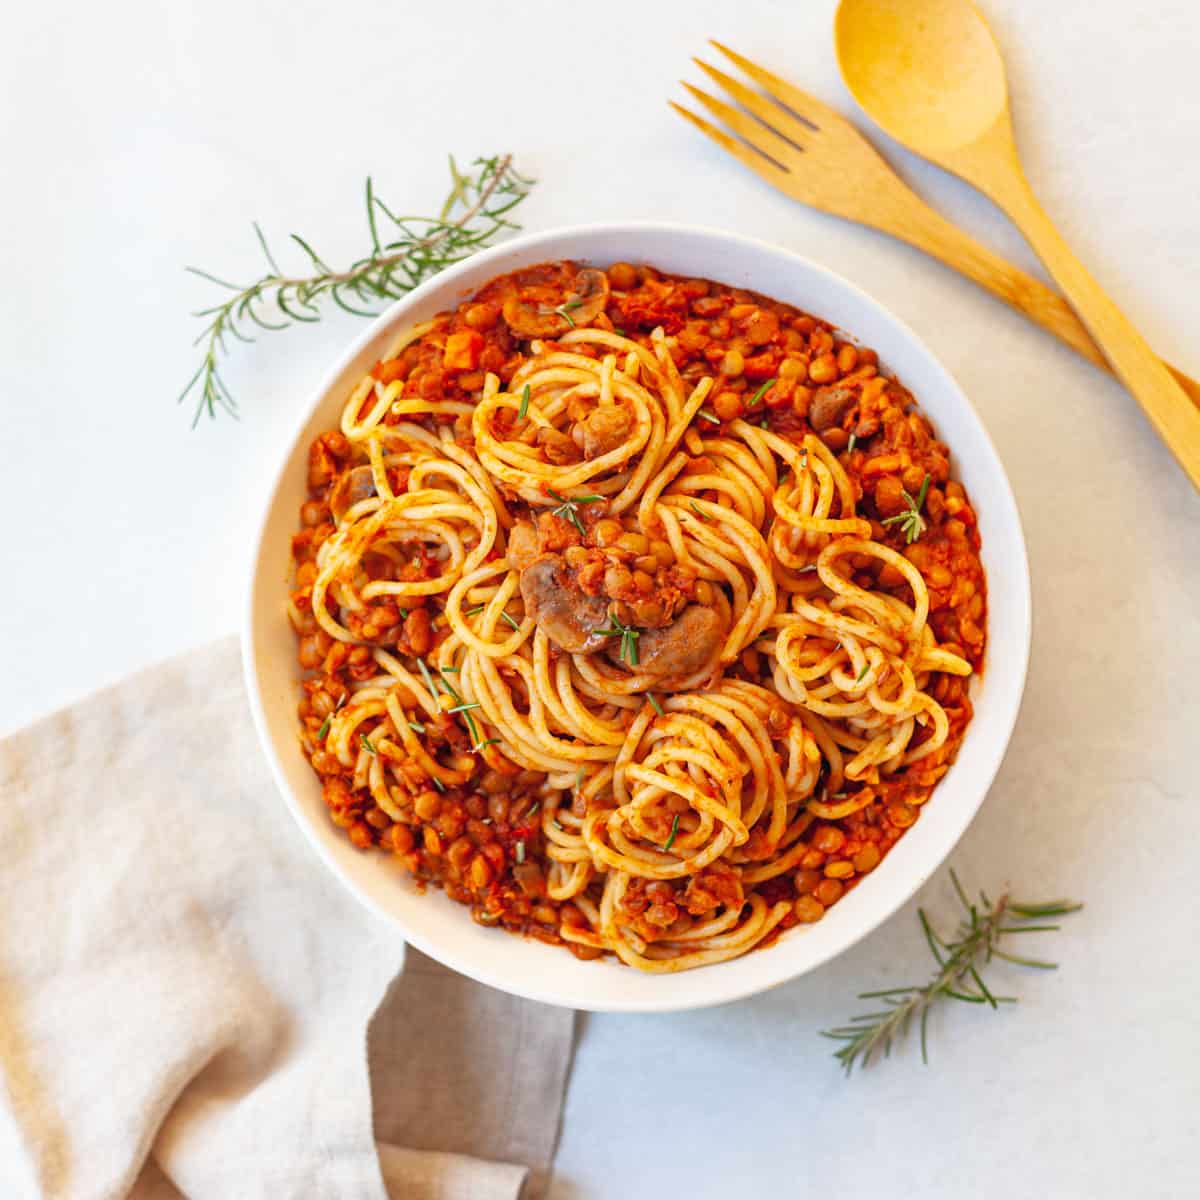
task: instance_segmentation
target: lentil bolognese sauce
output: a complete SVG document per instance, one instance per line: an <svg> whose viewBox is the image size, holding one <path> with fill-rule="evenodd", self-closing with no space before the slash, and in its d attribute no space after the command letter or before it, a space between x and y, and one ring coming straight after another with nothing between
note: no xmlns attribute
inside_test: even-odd
<svg viewBox="0 0 1200 1200"><path fill-rule="evenodd" d="M676 971L731 958L768 943L794 924L813 922L875 867L910 826L953 759L972 715L967 679L984 660L986 594L975 515L963 488L949 476L949 452L899 381L881 373L875 352L850 344L822 319L741 289L619 262L606 270L554 261L495 279L462 305L404 333L347 398L340 425L312 443L290 609L304 674L299 712L303 750L321 779L330 817L360 849L388 852L420 885L438 884L480 922L651 971Z"/></svg>

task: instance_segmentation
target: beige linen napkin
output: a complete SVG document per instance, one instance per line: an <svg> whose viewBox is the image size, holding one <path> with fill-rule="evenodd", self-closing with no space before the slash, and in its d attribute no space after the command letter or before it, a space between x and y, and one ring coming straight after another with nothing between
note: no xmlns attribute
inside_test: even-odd
<svg viewBox="0 0 1200 1200"><path fill-rule="evenodd" d="M473 984L408 951L394 930L367 913L321 866L286 813L259 751L244 695L236 643L232 638L148 671L0 742L0 1197L235 1200L350 1197L356 1200L507 1200L540 1194L553 1151L571 1050L572 1014L518 1000Z"/></svg>

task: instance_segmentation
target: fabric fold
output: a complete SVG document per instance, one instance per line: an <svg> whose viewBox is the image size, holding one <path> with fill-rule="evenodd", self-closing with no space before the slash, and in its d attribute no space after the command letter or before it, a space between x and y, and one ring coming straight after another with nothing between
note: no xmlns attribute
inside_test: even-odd
<svg viewBox="0 0 1200 1200"><path fill-rule="evenodd" d="M516 1197L528 1167L545 1168L552 1154L570 1048L572 1014L505 997L436 968L403 975L394 991L404 1008L379 1007L405 959L397 931L363 909L319 864L280 802L258 746L242 685L237 643L230 638L138 675L0 742L0 1094L0 1195L78 1200L183 1196L196 1200L414 1196ZM470 1137L471 1113L497 1105L495 1080L461 1073L454 1051L491 1023L506 1072L548 1083L534 1113L509 1103L507 1132L485 1121L485 1138ZM465 1126L440 1144L414 1093L453 1094ZM413 1057L414 1029L443 1048L446 1057ZM430 1008L449 988L460 994L454 1009ZM373 1109L390 1145L381 1156L376 1147ZM372 1052L380 1061L367 1065L367 1031L373 1016Z"/></svg>

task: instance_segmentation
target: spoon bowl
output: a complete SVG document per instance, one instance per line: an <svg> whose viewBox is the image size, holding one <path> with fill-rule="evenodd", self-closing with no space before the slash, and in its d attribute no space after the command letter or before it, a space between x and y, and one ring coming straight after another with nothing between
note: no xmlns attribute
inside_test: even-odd
<svg viewBox="0 0 1200 1200"><path fill-rule="evenodd" d="M836 50L845 82L865 111L885 131L920 154L939 162L944 153L973 144L1008 114L1006 71L993 35L977 8L963 0L843 0L835 19Z"/></svg>
<svg viewBox="0 0 1200 1200"><path fill-rule="evenodd" d="M844 81L866 112L887 132L913 151L964 178L990 198L1017 224L1067 297L1115 373L1135 397L1196 488L1200 491L1200 413L1143 338L1077 259L1038 202L1022 170L1012 132L1004 65L990 30L971 0L841 0L835 20L836 49Z"/></svg>

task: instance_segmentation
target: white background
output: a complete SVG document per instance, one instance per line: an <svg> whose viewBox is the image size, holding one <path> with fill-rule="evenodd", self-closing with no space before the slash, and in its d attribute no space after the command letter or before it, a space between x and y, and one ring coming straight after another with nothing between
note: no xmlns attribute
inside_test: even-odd
<svg viewBox="0 0 1200 1200"><path fill-rule="evenodd" d="M957 1006L933 1018L929 1068L909 1049L872 1073L844 1082L815 1030L854 1012L854 990L918 980L928 968L912 905L835 965L749 1003L678 1017L586 1019L568 1101L554 1200L665 1196L1154 1197L1197 1195L1200 1086L1196 740L1200 644L1200 502L1120 388L972 286L887 238L808 211L769 190L676 119L664 102L713 34L849 112L830 46L833 0L778 3L436 4L207 1L202 3L26 4L6 16L0 56L0 398L0 510L5 530L0 593L0 730L11 729L149 662L230 631L239 623L251 531L294 415L354 324L348 316L239 349L227 372L245 416L190 428L174 397L194 366L189 313L214 293L180 269L187 262L240 278L258 271L251 218L278 236L299 229L336 263L364 250L359 200L365 174L401 209L434 208L443 191L444 155L511 150L540 183L522 214L528 228L615 218L681 219L751 233L812 256L864 287L910 322L961 380L998 444L1024 513L1034 576L1036 641L1024 711L999 782L954 858L966 879L1031 895L1076 894L1089 906L1043 948L1064 964L1056 975L994 974L1022 1003L998 1015ZM1200 8L1186 0L1132 6L1115 0L990 1L987 6L1008 61L1020 145L1032 180L1068 238L1165 356L1200 375L1196 330L1200 170ZM995 247L1028 266L1030 254L988 204L873 133L878 145L920 191ZM919 897L937 914L952 911L944 876Z"/></svg>

